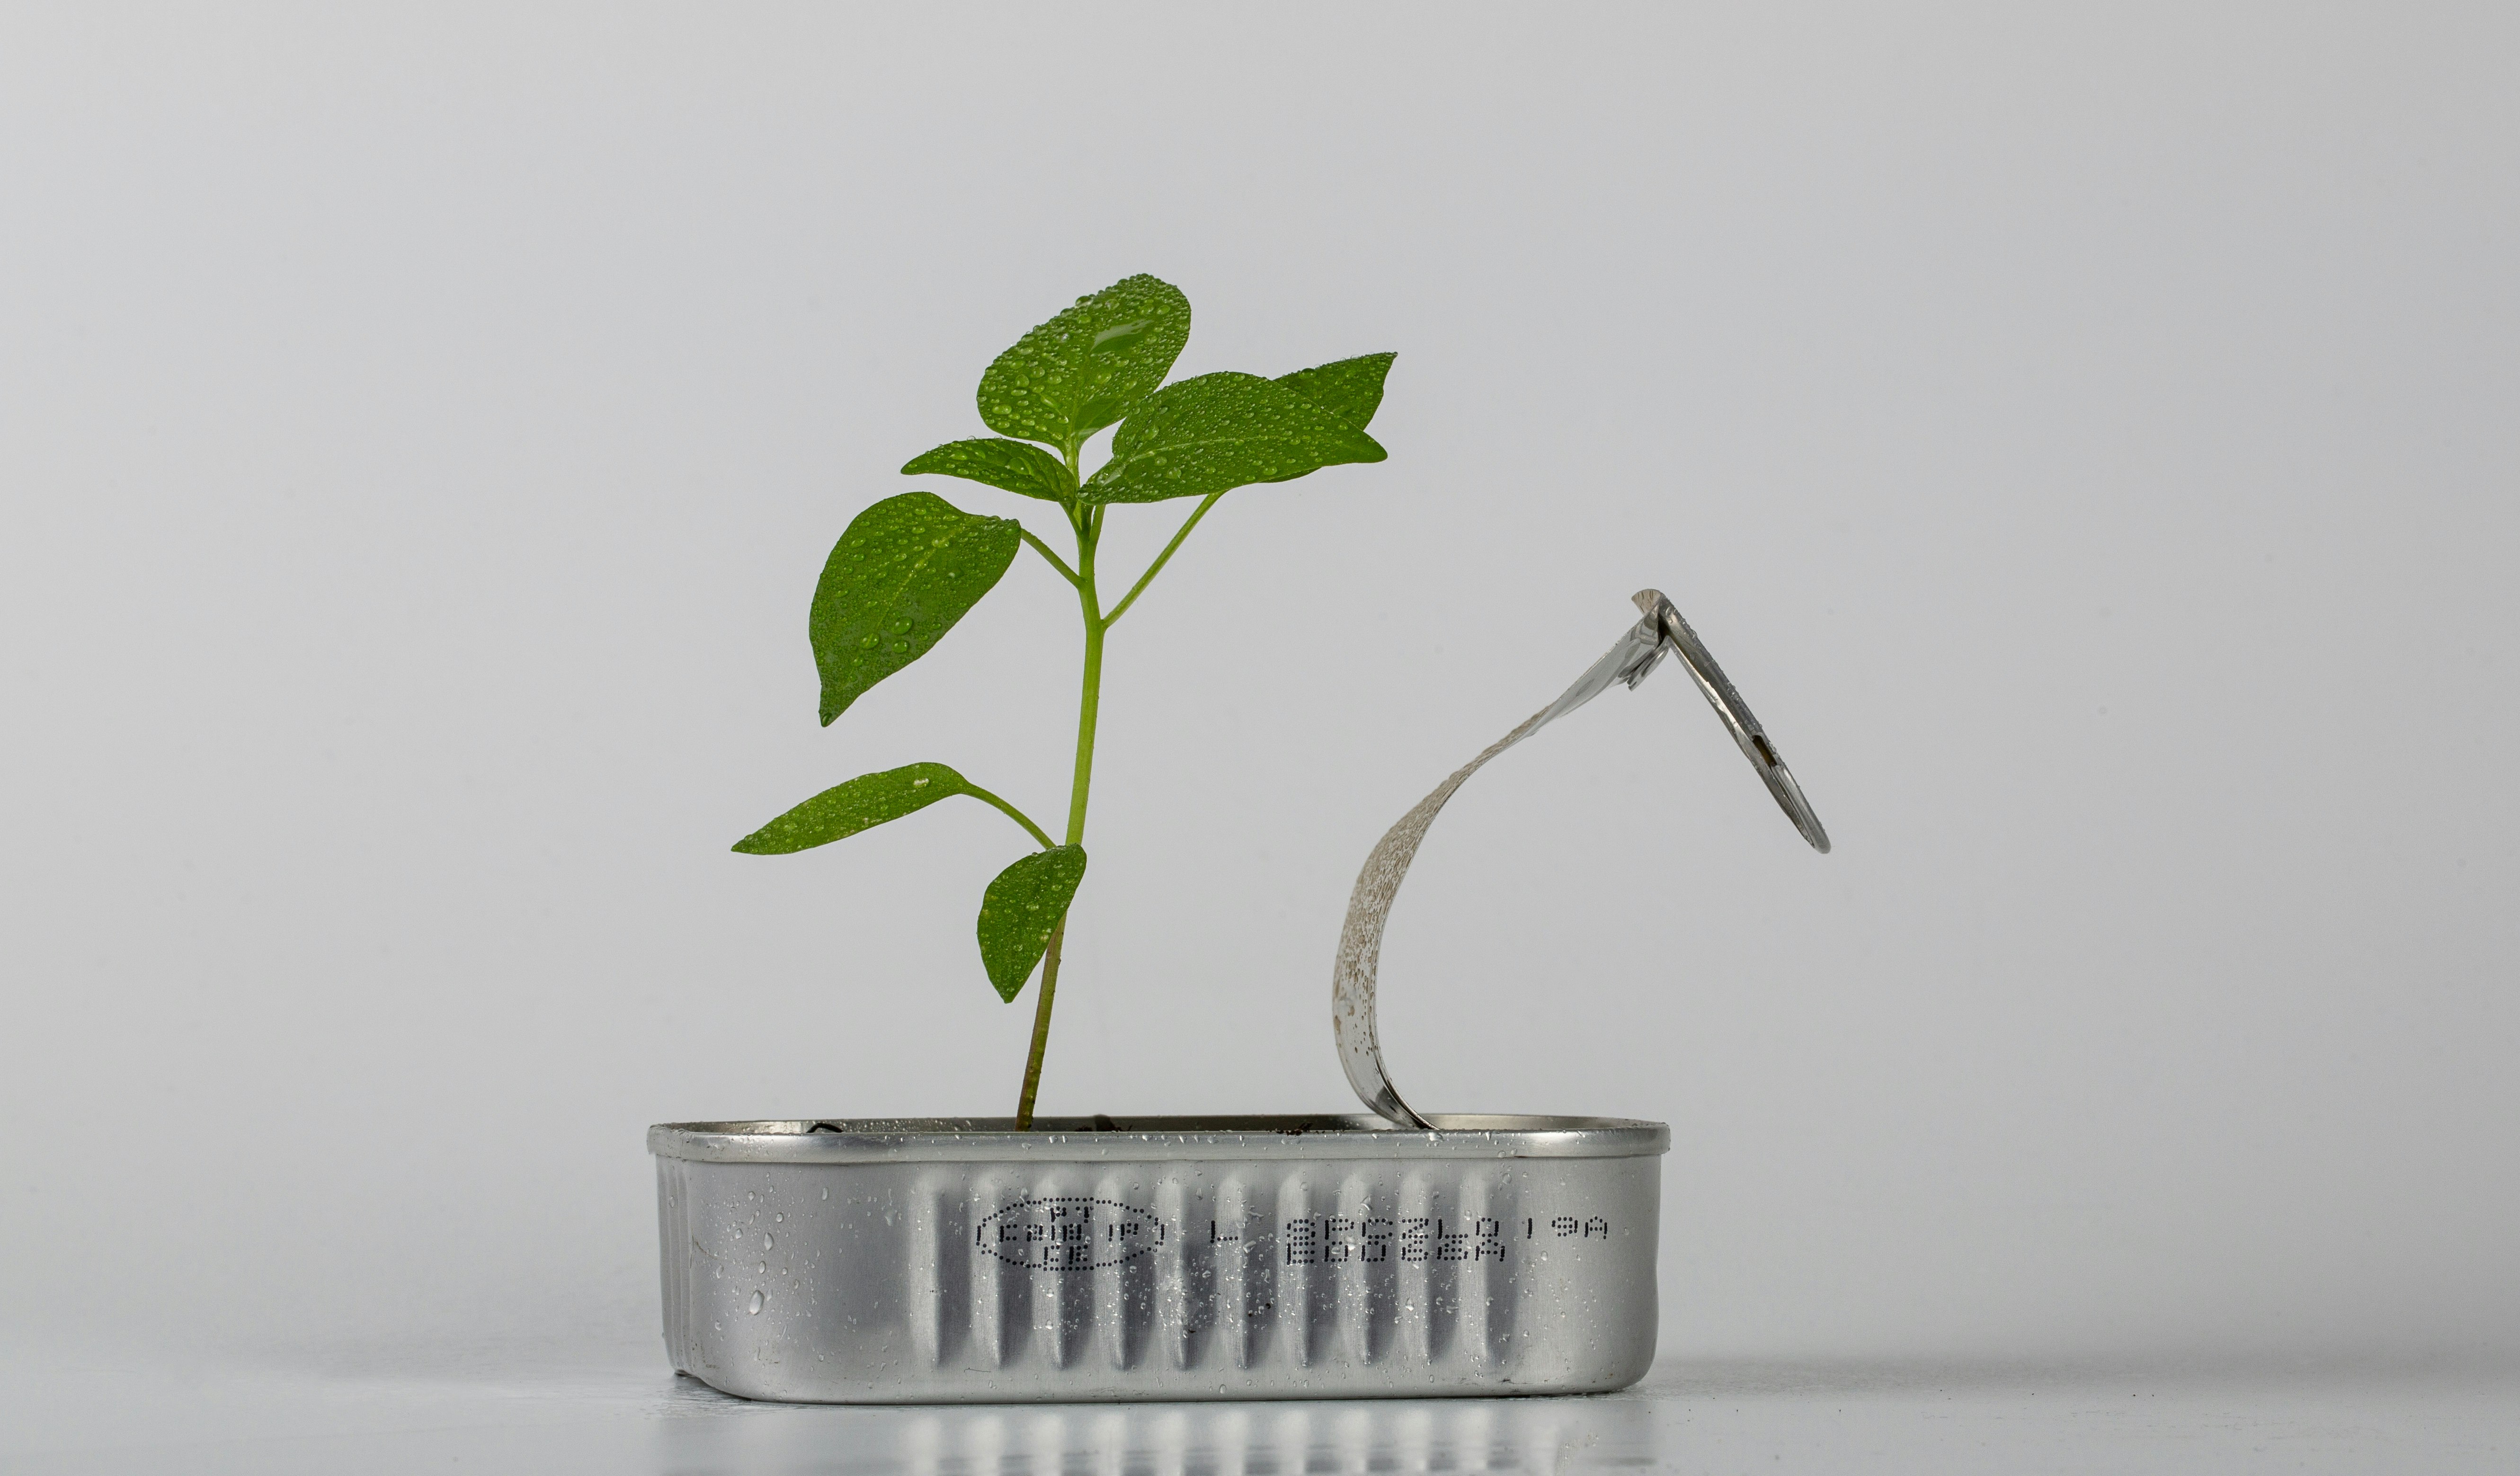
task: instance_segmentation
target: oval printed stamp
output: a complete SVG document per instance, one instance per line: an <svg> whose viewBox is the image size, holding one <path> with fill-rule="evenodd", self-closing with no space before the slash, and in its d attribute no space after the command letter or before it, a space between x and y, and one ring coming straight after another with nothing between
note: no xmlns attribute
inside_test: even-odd
<svg viewBox="0 0 2520 1476"><path fill-rule="evenodd" d="M1010 1265L1037 1271L1072 1271L1115 1265L1138 1257L1166 1242L1166 1227L1148 1210L1090 1195L1019 1199L983 1218L975 1228L975 1249Z"/></svg>

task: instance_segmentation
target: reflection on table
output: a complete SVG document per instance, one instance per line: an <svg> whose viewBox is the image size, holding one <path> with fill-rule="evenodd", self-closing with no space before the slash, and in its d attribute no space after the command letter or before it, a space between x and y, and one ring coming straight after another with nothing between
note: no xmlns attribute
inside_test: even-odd
<svg viewBox="0 0 2520 1476"><path fill-rule="evenodd" d="M1277 1476L1325 1471L1557 1471L1574 1465L1649 1463L1654 1453L1652 1412L1645 1401L1627 1396L1516 1400L1405 1401L858 1409L844 1421L849 1451L834 1451L832 1408L755 1406L745 1417L730 1421L664 1421L658 1428L667 1469L676 1465L674 1447L690 1441L698 1463L780 1469L858 1468L897 1470L916 1476L1037 1476L1069 1471L1130 1476Z"/></svg>

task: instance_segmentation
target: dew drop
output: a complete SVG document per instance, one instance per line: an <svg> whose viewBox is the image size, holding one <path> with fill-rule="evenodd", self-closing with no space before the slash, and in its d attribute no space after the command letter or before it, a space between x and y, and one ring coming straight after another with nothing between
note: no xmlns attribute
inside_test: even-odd
<svg viewBox="0 0 2520 1476"><path fill-rule="evenodd" d="M774 1223L784 1223L785 1218L784 1213L774 1213Z"/></svg>
<svg viewBox="0 0 2520 1476"><path fill-rule="evenodd" d="M766 1297L763 1292L756 1290L751 1296L747 1305L748 1314L756 1316L761 1313L766 1303Z"/></svg>
<svg viewBox="0 0 2520 1476"><path fill-rule="evenodd" d="M762 1239L762 1244L765 1251L775 1248L775 1237L768 1232L764 1232Z"/></svg>

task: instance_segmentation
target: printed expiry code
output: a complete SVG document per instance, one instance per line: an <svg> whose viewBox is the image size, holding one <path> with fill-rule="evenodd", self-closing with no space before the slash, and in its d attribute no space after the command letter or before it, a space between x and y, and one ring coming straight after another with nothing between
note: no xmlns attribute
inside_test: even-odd
<svg viewBox="0 0 2520 1476"><path fill-rule="evenodd" d="M1286 1266L1503 1261L1512 1240L1607 1240L1612 1234L1609 1221L1599 1216L1556 1215L1508 1221L1490 1217L1321 1216L1280 1222L1275 1238ZM971 1241L976 1252L1012 1266L1038 1272L1082 1272L1136 1261L1168 1243L1171 1229L1147 1208L1096 1195L1023 1197L984 1216L973 1226ZM1210 1220L1204 1240L1217 1250L1244 1242L1246 1232ZM1252 1250L1268 1244L1271 1237L1261 1230Z"/></svg>
<svg viewBox="0 0 2520 1476"><path fill-rule="evenodd" d="M1330 1217L1286 1221L1280 1231L1287 1265L1333 1265L1354 1262L1372 1264L1397 1259L1402 1262L1505 1260L1504 1222L1482 1217L1466 1223L1427 1217Z"/></svg>

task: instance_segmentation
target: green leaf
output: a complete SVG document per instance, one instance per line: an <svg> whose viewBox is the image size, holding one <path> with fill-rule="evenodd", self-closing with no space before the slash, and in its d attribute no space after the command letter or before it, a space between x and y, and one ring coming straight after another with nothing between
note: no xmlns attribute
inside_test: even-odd
<svg viewBox="0 0 2520 1476"><path fill-rule="evenodd" d="M1002 435L1045 443L1063 451L1103 426L1118 422L1160 384L1185 344L1191 326L1191 306L1181 291L1150 276L1138 274L1086 297L1027 334L988 366L976 396L982 422Z"/></svg>
<svg viewBox="0 0 2520 1476"><path fill-rule="evenodd" d="M1290 479L1333 464L1381 462L1387 453L1368 435L1290 387L1247 374L1216 373L1167 385L1133 413L1114 437L1112 458L1087 481L1080 495L1086 503L1137 503L1209 494L1247 484Z"/></svg>
<svg viewBox="0 0 2520 1476"><path fill-rule="evenodd" d="M864 775L824 791L787 811L733 846L737 853L763 855L788 854L838 840L912 813L946 797L970 791L966 780L954 769L937 763L918 763L895 769Z"/></svg>
<svg viewBox="0 0 2520 1476"><path fill-rule="evenodd" d="M821 721L827 726L873 686L927 652L1001 577L1020 547L1016 521L963 513L933 494L918 491L882 500L858 514L836 544L818 583L809 617L809 635L822 680Z"/></svg>
<svg viewBox="0 0 2520 1476"><path fill-rule="evenodd" d="M1086 871L1087 857L1080 845L1061 845L1033 853L1009 866L986 888L976 926L979 948L991 984L1004 1001L1012 1003L1023 988L1064 916Z"/></svg>
<svg viewBox="0 0 2520 1476"><path fill-rule="evenodd" d="M1371 422L1384 393L1384 380L1397 354L1384 352L1337 361L1279 377L1274 382L1287 387L1356 430L1363 431Z"/></svg>
<svg viewBox="0 0 2520 1476"><path fill-rule="evenodd" d="M1030 497L1068 505L1075 498L1075 482L1062 462L1034 445L1009 439L977 438L949 442L916 458L901 469L904 474L940 473L973 480Z"/></svg>

